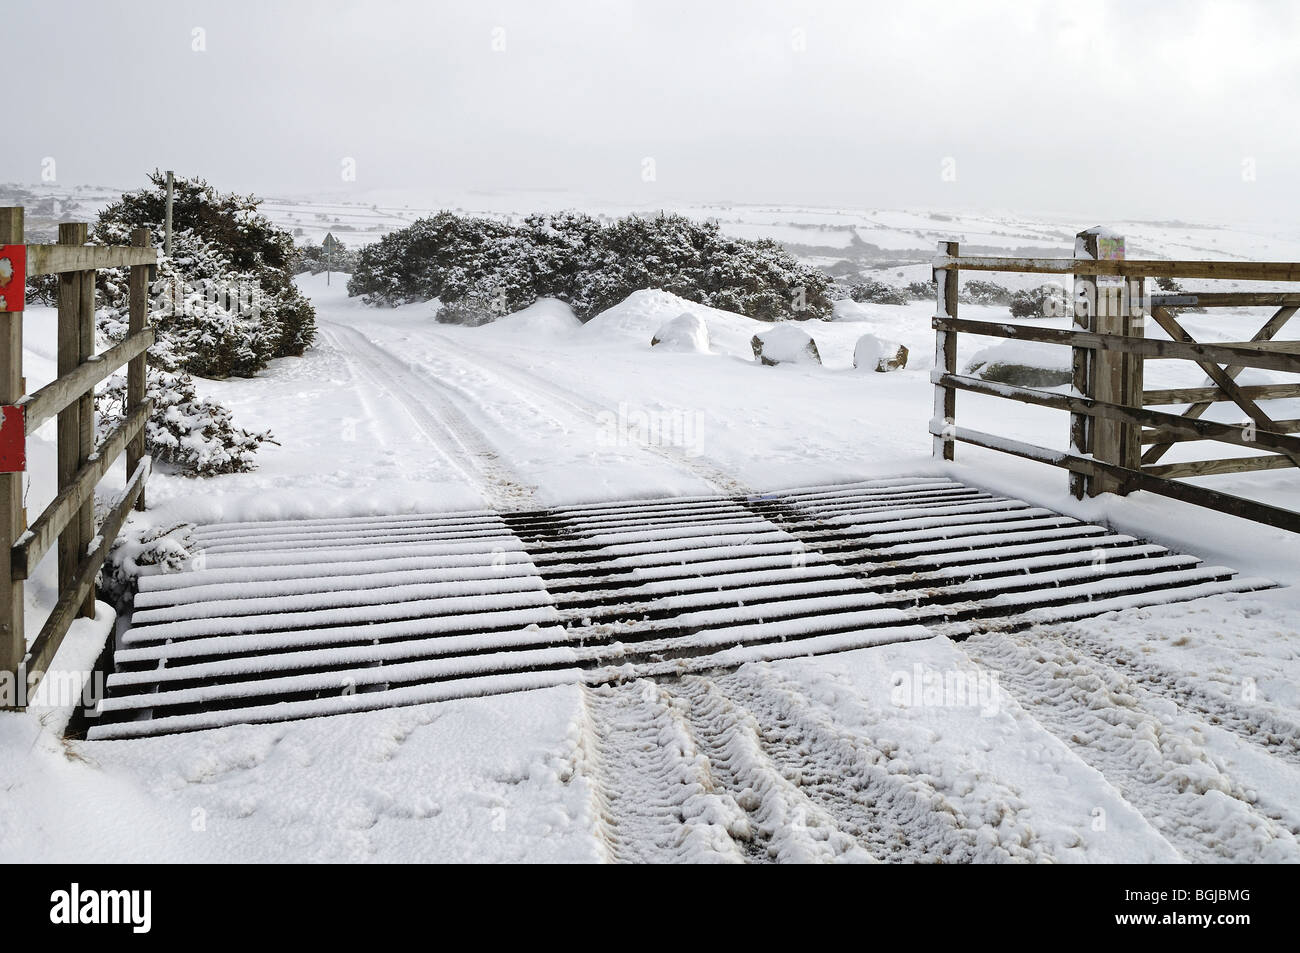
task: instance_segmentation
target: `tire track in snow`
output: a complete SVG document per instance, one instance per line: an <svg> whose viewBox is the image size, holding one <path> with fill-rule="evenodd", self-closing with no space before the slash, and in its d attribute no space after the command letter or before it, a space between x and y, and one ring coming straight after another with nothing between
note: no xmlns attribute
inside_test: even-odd
<svg viewBox="0 0 1300 953"><path fill-rule="evenodd" d="M355 328L329 321L321 321L336 347L370 376L378 389L387 394L402 407L416 427L464 478L479 489L491 507L498 510L524 510L537 508L533 488L504 464L496 450L449 397L441 385L372 341ZM346 338L351 347L344 346L339 337ZM419 384L417 390L410 387L412 382Z"/></svg>
<svg viewBox="0 0 1300 953"><path fill-rule="evenodd" d="M1265 750L1270 755L1300 766L1300 725L1270 712L1250 709L1226 696L1216 695L1185 677L1156 665L1117 644L1108 643L1089 637L1076 626L1063 630L1061 639L1077 651L1123 673L1150 692L1170 698L1182 710L1196 713L1212 725L1228 730Z"/></svg>
<svg viewBox="0 0 1300 953"><path fill-rule="evenodd" d="M1032 812L1012 788L991 780L968 792L940 791L918 752L901 751L896 742L870 737L866 730L847 731L834 711L808 698L798 685L767 666L751 666L725 676L635 681L585 690L592 756L589 766L611 859L657 861L705 859L756 862L992 862L1053 860L1051 849L1034 834Z"/></svg>
<svg viewBox="0 0 1300 953"><path fill-rule="evenodd" d="M465 358L467 362L502 381L509 382L517 394L532 397L536 402L560 404L590 423L593 428L602 428L601 415L613 412L587 398L538 374L520 370L459 341L437 334L429 336L446 344L443 352ZM716 492L725 495L742 497L756 495L754 490L724 471L704 461L693 458L672 444L659 444L644 442L635 445L704 482Z"/></svg>
<svg viewBox="0 0 1300 953"><path fill-rule="evenodd" d="M989 632L970 637L962 647L973 660L999 673L1000 684L1047 730L1062 740L1076 755L1099 772L1190 862L1295 862L1300 856L1297 834L1284 820L1266 815L1256 808L1254 794L1237 782L1207 748L1195 715L1164 701L1162 713L1149 705L1149 694L1131 674L1074 648L1062 634L1035 628L1021 634Z"/></svg>
<svg viewBox="0 0 1300 953"><path fill-rule="evenodd" d="M701 754L685 720L653 682L641 681L620 685L582 688L588 738L585 769L593 782L599 827L609 858L617 862L741 862L745 857L740 845L752 837L747 817L728 792L718 789L708 758Z"/></svg>
<svg viewBox="0 0 1300 953"><path fill-rule="evenodd" d="M686 691L716 699L723 698L756 727L765 755L789 781L831 818L845 836L849 836L874 857L886 862L994 862L1051 860L1050 850L1033 835L1032 820L1021 815L1027 806L1014 791L990 779L964 797L938 791L924 765L914 759L917 753L901 750L894 742L844 730L843 716L808 698L796 683L785 679L768 666L752 666L713 680L683 678Z"/></svg>

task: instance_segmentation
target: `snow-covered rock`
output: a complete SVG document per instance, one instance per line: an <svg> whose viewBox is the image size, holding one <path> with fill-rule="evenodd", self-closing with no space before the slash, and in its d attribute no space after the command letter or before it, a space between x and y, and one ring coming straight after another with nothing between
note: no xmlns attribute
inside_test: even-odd
<svg viewBox="0 0 1300 953"><path fill-rule="evenodd" d="M791 325L782 323L771 330L754 335L751 341L751 346L756 360L765 365L774 365L784 363L808 363L821 364L820 354L813 338L805 332Z"/></svg>
<svg viewBox="0 0 1300 953"><path fill-rule="evenodd" d="M697 313L684 312L660 327L651 340L651 347L658 346L670 351L709 353L710 349L708 325Z"/></svg>
<svg viewBox="0 0 1300 953"><path fill-rule="evenodd" d="M874 335L868 334L859 338L854 351L854 367L863 371L887 372L901 369L906 367L909 352L907 348L899 343L882 339Z"/></svg>
<svg viewBox="0 0 1300 953"><path fill-rule="evenodd" d="M990 381L1028 387L1053 387L1070 383L1072 379L1071 349L1062 346L1022 341L1006 341L976 352L965 371Z"/></svg>

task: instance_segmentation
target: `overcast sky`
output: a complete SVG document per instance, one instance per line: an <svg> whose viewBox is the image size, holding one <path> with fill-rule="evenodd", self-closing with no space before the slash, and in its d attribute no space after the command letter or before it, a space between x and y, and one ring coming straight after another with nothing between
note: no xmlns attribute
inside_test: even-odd
<svg viewBox="0 0 1300 953"><path fill-rule="evenodd" d="M1300 3L1276 2L966 0L962 2L746 2L723 0L391 2L384 0L6 0L5 70L22 116L6 124L0 181L37 182L48 156L60 182L134 186L155 166L203 176L222 189L277 195L411 190L430 197L473 189L556 188L613 201L721 200L870 206L978 207L1130 218L1287 220L1300 205ZM356 180L343 179L350 158Z"/></svg>

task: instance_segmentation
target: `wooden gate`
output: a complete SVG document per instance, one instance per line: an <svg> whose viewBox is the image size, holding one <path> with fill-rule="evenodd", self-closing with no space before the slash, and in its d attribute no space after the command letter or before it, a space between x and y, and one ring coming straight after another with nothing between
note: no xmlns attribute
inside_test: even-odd
<svg viewBox="0 0 1300 953"><path fill-rule="evenodd" d="M0 397L5 428L18 428L12 435L21 451L28 436L44 423L57 416L57 495L28 527L23 502L25 453L19 453L9 472L0 473L0 580L0 676L10 691L0 692L3 707L24 707L76 617L94 617L94 581L132 505L142 510L150 460L144 451L144 428L151 406L146 398L145 353L155 337L148 324L149 267L157 262L147 229L135 229L130 247L86 246L88 226L83 223L60 224L58 245L23 245L23 208L0 208L0 244L23 252L10 252L18 260L9 280L24 281L21 257L25 257L25 276L58 275L58 334L57 379L29 394L23 375L22 294L0 303L16 310L0 311ZM95 354L94 300L97 268L129 267L129 334L103 353ZM23 583L56 542L58 553L58 602L29 646L24 632ZM93 389L123 365L128 365L126 417L96 445ZM125 450L127 473L126 488L97 527L94 514L94 491L112 464Z"/></svg>
<svg viewBox="0 0 1300 953"><path fill-rule="evenodd" d="M951 461L958 441L1069 469L1071 491L1078 497L1143 490L1300 533L1300 513L1183 481L1187 478L1300 466L1300 419L1275 419L1260 403L1300 396L1300 381L1243 387L1235 381L1246 368L1258 368L1300 375L1300 342L1276 340L1279 333L1300 306L1300 294L1268 291L1169 294L1147 297L1145 283L1150 277L1275 282L1300 282L1300 263L1274 262L1133 260L1124 257L1123 239L1092 228L1077 237L1074 258L961 257L957 242L940 242L934 269L937 284L935 410L931 425L935 455ZM1013 323L966 320L958 317L958 281L962 270L1072 275L1073 291L1061 300L1074 325L1068 330ZM962 333L1072 347L1072 393L996 383L957 373L957 337ZM1070 450L1060 452L956 425L956 393L966 391L1069 412ZM1188 306L1212 308L1259 306L1278 308L1249 341L1203 345L1186 330L1174 309ZM1148 391L1143 387L1146 360L1190 360L1207 374L1206 386ZM1260 451L1249 456L1178 463L1160 462L1171 447L1186 441L1216 441ZM1201 418L1217 402L1232 402L1247 416L1244 424L1210 422ZM1171 340L1144 338L1145 319L1149 314ZM1188 405L1181 415L1150 409L1162 405ZM1099 284L1101 275L1121 279L1117 286Z"/></svg>

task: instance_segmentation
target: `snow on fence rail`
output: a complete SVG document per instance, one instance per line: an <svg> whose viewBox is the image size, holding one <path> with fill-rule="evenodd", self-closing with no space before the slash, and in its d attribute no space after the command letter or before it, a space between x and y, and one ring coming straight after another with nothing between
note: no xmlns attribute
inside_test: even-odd
<svg viewBox="0 0 1300 953"><path fill-rule="evenodd" d="M146 398L145 353L155 336L147 326L149 268L158 260L146 228L134 229L130 247L86 246L88 227L85 223L60 224L58 245L24 245L23 208L0 208L0 267L0 279L10 287L0 302L0 400L4 422L0 444L0 579L9 583L0 585L0 674L12 687L12 698L0 692L0 704L20 708L34 690L75 618L94 616L94 580L131 507L144 508L144 488L151 465L144 445L144 428L151 406ZM59 274L57 379L30 394L24 392L22 327L23 287L27 275ZM57 416L57 495L28 527L23 502L26 438L41 424ZM99 355L94 353L94 299L97 268L129 267L129 336ZM58 543L58 601L30 646L23 627L23 585L44 555ZM127 405L125 419L95 447L94 387L125 364L128 368ZM99 527L95 527L93 492L115 460L125 451L128 478L124 492Z"/></svg>
<svg viewBox="0 0 1300 953"><path fill-rule="evenodd" d="M1258 401L1300 397L1300 383L1241 386L1235 380L1248 367L1300 374L1300 342L1274 340L1300 306L1300 294L1265 292L1191 292L1147 298L1144 282L1149 277L1300 282L1300 263L1274 262L1137 260L1124 258L1123 239L1096 228L1078 234L1074 258L1051 259L960 256L958 242L940 242L934 268L937 290L935 385L934 454L952 461L956 442L964 442L1069 469L1071 490L1078 497L1140 489L1300 533L1300 513L1180 481L1185 478L1300 466L1300 420L1273 419ZM961 270L1073 275L1072 330L959 319L958 287ZM1073 393L993 383L957 373L957 340L960 333L1071 346ZM956 393L961 390L1070 412L1070 451L1056 451L956 426ZM1198 342L1180 323L1172 307L1189 305L1208 308L1267 306L1279 308L1249 341L1210 345ZM1144 363L1153 359L1189 360L1205 371L1211 387L1144 390ZM1215 441L1267 451L1261 455L1163 464L1159 462L1173 445L1188 441ZM1245 426L1200 420L1215 403L1229 401L1241 408L1251 422ZM1171 340L1144 338L1145 319L1149 313ZM1187 404L1183 414L1154 411L1150 406ZM1098 276L1120 277L1119 286L1098 286Z"/></svg>

